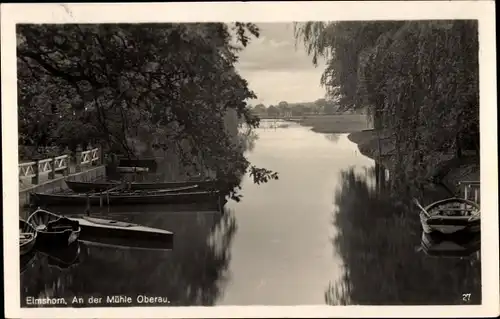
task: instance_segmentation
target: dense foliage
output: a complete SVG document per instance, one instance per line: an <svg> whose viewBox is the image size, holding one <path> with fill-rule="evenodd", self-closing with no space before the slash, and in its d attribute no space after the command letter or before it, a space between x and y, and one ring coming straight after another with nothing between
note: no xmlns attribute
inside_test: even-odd
<svg viewBox="0 0 500 319"><path fill-rule="evenodd" d="M426 204L450 195L425 191L429 180L460 166L465 162L479 163L478 21L454 20L450 21L370 21L312 22L295 25L296 39L303 42L314 63L325 57L327 66L320 81L330 95L337 86L342 96L340 103L343 109L366 109L372 117L375 130L361 135L367 136L367 147L375 149L378 142L378 161L391 167L389 182L393 189L388 193L379 191L386 186L378 173L375 173L376 187L372 189L367 183L374 177L357 175L353 170L343 172L341 186L335 197L335 228L338 232L334 244L344 263L346 271L342 279L325 293L325 301L330 304L384 304L401 305L429 303L424 297L432 293L436 304L450 303L461 304L463 300L450 298L450 291L463 290L474 291L474 303L480 302L480 265L477 259L432 259L412 249L421 240L420 222L410 199L415 195ZM452 270L443 276L442 269ZM467 154L468 149L474 151L473 155Z"/></svg>
<svg viewBox="0 0 500 319"><path fill-rule="evenodd" d="M478 83L478 36L477 21L454 20L450 21L420 21L312 22L295 25L296 39L303 41L315 64L320 57L326 58L327 66L321 81L329 92L339 86L343 98L342 102L343 108L366 108L373 117L376 129L389 129L393 134L395 148L394 153L398 167L397 172L411 179L427 179L431 167L437 163L436 154L441 158L452 149L452 157L463 157L463 149L472 149L479 155L479 106Z"/></svg>
<svg viewBox="0 0 500 319"><path fill-rule="evenodd" d="M241 119L250 127L258 127L258 119L250 111L246 101L256 96L233 67L238 58L236 54L247 45L251 36L259 36L259 30L254 24L236 23L231 26L221 23L178 24L110 24L18 25L18 46L19 126L21 146L56 146L75 150L78 145L101 143L108 153L137 154L136 142L146 145L146 149L161 149L177 154L191 166L193 158L203 158L204 165L223 176L246 172L249 165L236 141L237 125ZM251 174L260 176L265 171L252 167ZM236 118L226 116L232 113Z"/></svg>

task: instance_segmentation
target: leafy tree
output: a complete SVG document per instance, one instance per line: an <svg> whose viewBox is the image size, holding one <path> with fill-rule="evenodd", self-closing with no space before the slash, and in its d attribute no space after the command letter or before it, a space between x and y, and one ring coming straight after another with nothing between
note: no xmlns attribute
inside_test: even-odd
<svg viewBox="0 0 500 319"><path fill-rule="evenodd" d="M296 38L303 41L307 52L312 56L313 63L317 65L318 59L325 58L327 61L327 67L324 72L321 81L327 90L327 94L331 96L337 94L339 89L344 98L344 105L350 106L354 106L357 89L357 82L358 56L364 49L372 46L381 34L400 26L404 22L396 22L390 21L386 22L370 21L361 22L355 21L343 21L341 22L316 22L296 23L294 29Z"/></svg>
<svg viewBox="0 0 500 319"><path fill-rule="evenodd" d="M322 98L320 99L318 99L314 102L316 106L319 111L320 112L324 112L325 106L326 108L327 103L326 99Z"/></svg>
<svg viewBox="0 0 500 319"><path fill-rule="evenodd" d="M302 104L298 104L293 106L291 111L293 116L302 116L305 112L306 107Z"/></svg>
<svg viewBox="0 0 500 319"><path fill-rule="evenodd" d="M323 110L325 114L334 114L336 110L336 108L335 104L331 101L326 101L323 106Z"/></svg>
<svg viewBox="0 0 500 319"><path fill-rule="evenodd" d="M312 109L311 105L310 105L306 104L308 105L303 105L303 110L304 114L308 114L313 113L313 107Z"/></svg>
<svg viewBox="0 0 500 319"><path fill-rule="evenodd" d="M464 140L474 141L478 152L478 120L479 116L478 83L478 46L477 21L453 20L454 21L368 22L311 22L296 25L296 37L304 43L315 64L320 56L327 59L327 66L321 80L330 95L337 86L342 96L340 103L343 109L367 108L377 129L387 128L393 132L396 149L397 176L403 176L416 182L425 180L431 172L430 168L436 165L442 157L440 154L450 149L455 151L455 157L462 157Z"/></svg>
<svg viewBox="0 0 500 319"><path fill-rule="evenodd" d="M275 106L274 105L270 105L267 109L267 112L269 116L278 116L280 114L280 110Z"/></svg>
<svg viewBox="0 0 500 319"><path fill-rule="evenodd" d="M261 104L256 105L253 109L258 114L266 114L267 110L265 105Z"/></svg>
<svg viewBox="0 0 500 319"><path fill-rule="evenodd" d="M290 111L290 107L288 103L289 102L284 101L280 101L282 102L279 102L278 106L277 106L279 110L281 115L286 115L284 114Z"/></svg>
<svg viewBox="0 0 500 319"><path fill-rule="evenodd" d="M20 128L21 143L39 145L57 143L62 147L75 145L83 140L101 143L108 150L131 155L135 154L131 139L137 139L156 148L162 148L177 153L185 164L190 165L194 156L202 156L204 164L221 176L229 176L236 172L243 174L250 165L226 130L226 113L231 110L250 127L258 127L258 122L245 101L256 97L245 80L239 76L233 64L238 60L237 53L247 45L251 36L259 36L258 27L248 23L236 23L231 26L221 23L191 23L187 24L110 24L18 25L18 49ZM56 113L62 121L53 121L46 111L50 105L58 106ZM43 127L44 133L33 134ZM76 128L80 134L73 134Z"/></svg>

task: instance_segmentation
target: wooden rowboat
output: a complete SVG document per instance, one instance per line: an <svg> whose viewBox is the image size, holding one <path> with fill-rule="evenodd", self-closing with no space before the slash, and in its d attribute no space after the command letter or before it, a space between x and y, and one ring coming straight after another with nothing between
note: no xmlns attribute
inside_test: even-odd
<svg viewBox="0 0 500 319"><path fill-rule="evenodd" d="M108 190L101 192L96 192L98 193L102 193L106 195L109 194L116 194L114 195L126 194L130 195L131 194L143 194L147 195L151 193L157 194L166 193L178 193L192 191L197 191L198 185L190 185L192 186L188 186L173 188L162 189L152 190L128 190L124 189L120 190L122 188L117 186L116 190L110 189L112 190Z"/></svg>
<svg viewBox="0 0 500 319"><path fill-rule="evenodd" d="M37 234L37 245L38 251L47 247L61 247L68 246L77 240L80 234L81 229L78 223L67 218L57 215L45 210L37 209L29 216L27 222L35 227Z"/></svg>
<svg viewBox="0 0 500 319"><path fill-rule="evenodd" d="M140 249L172 249L173 245L173 233L165 230L142 226L137 224L121 221L85 216L79 217L67 217L73 221L78 222L82 230L80 241L96 243L103 245L110 245L122 247L126 247Z"/></svg>
<svg viewBox="0 0 500 319"><path fill-rule="evenodd" d="M480 250L481 242L480 233L463 233L459 235L445 235L438 233L429 233L423 232L422 234L421 245L422 249L427 255L439 257L467 257Z"/></svg>
<svg viewBox="0 0 500 319"><path fill-rule="evenodd" d="M20 255L23 256L29 254L33 249L36 243L38 235L36 229L28 222L20 218L19 223L19 239Z"/></svg>
<svg viewBox="0 0 500 319"><path fill-rule="evenodd" d="M194 181L172 182L162 182L158 183L152 182L133 182L125 185L125 188L129 188L131 190L148 190L169 189L193 186L196 185L199 190L206 190L215 189L216 182L213 180L207 180L203 181ZM77 193L86 193L92 191L100 192L120 186L124 182L118 181L102 181L86 182L65 180L66 185L67 184L68 188Z"/></svg>
<svg viewBox="0 0 500 319"><path fill-rule="evenodd" d="M170 251L174 248L172 247L160 245L153 245L150 243L143 242L141 243L129 241L117 240L105 242L99 242L87 240L80 240L79 242L84 244L85 246L92 247L96 247L109 249L116 250L131 250L154 251L160 251L158 252Z"/></svg>
<svg viewBox="0 0 500 319"><path fill-rule="evenodd" d="M158 165L157 162L156 158L144 158L140 159L124 158L120 158L119 161L118 167L146 167L151 171L156 171Z"/></svg>
<svg viewBox="0 0 500 319"><path fill-rule="evenodd" d="M437 232L445 234L450 234L463 231L468 232L480 232L480 206L475 202L460 198L448 198L450 199L441 200L433 203L424 208L417 203L421 210L420 217L423 231L427 233Z"/></svg>
<svg viewBox="0 0 500 319"><path fill-rule="evenodd" d="M64 217L38 208L31 216L48 216L53 220L63 220L77 226L80 231L78 238L80 241L97 243L105 245L110 245L133 248L154 249L172 249L173 245L173 233L169 231L144 226L128 222L87 216ZM39 250L49 255L54 255L52 247L45 246ZM66 248L57 248L58 251L68 251L71 256L71 248L66 249Z"/></svg>
<svg viewBox="0 0 500 319"><path fill-rule="evenodd" d="M150 168L146 167L138 167L132 166L134 167L123 166L119 166L115 168L117 172L126 173L145 172L148 172Z"/></svg>
<svg viewBox="0 0 500 319"><path fill-rule="evenodd" d="M73 205L98 205L102 204L117 205L135 205L140 204L144 205L155 204L178 204L201 203L211 203L215 210L219 207L219 192L215 191L181 192L173 192L154 191L141 193L131 192L115 192L107 194L103 193L91 194L76 193L64 194L32 193L31 200L37 205L49 205L53 206L58 205L68 206Z"/></svg>

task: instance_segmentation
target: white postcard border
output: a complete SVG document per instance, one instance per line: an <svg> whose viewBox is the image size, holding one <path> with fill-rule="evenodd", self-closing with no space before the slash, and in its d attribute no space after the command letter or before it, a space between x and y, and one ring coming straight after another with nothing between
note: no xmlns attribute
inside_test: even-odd
<svg viewBox="0 0 500 319"><path fill-rule="evenodd" d="M434 1L308 2L264 2L184 3L156 4L149 3L123 4L1 4L1 13L2 139L4 249L5 317L11 318L155 318L290 317L474 317L495 316L499 315L499 288L498 213L497 122L495 27L495 7L493 1ZM482 215L482 305L477 306L263 306L166 307L90 308L20 308L20 290L17 225L19 212L18 198L19 188L16 168L18 163L17 126L17 106L16 45L15 23L47 23L180 22L236 21L257 22L283 22L317 20L422 20L426 19L479 19L480 67L481 177L482 189L489 189L480 193L483 211L492 213ZM468 292L456 292L458 296Z"/></svg>

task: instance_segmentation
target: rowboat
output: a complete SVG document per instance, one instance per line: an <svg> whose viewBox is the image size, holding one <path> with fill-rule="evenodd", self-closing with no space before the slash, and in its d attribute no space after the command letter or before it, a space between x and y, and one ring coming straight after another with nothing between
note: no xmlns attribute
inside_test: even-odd
<svg viewBox="0 0 500 319"><path fill-rule="evenodd" d="M160 244L156 245L153 243L142 241L142 242L127 240L109 240L105 242L100 242L89 240L79 240L79 242L84 244L90 247L95 247L106 248L114 250L129 250L152 251L171 251L173 248L173 244L172 246Z"/></svg>
<svg viewBox="0 0 500 319"><path fill-rule="evenodd" d="M99 192L97 193L112 194L117 194L115 195L124 194L147 194L153 192L157 194L164 193L176 193L190 191L196 191L198 187L198 185L191 185L189 186L185 186L181 187L171 188L152 190L129 190L127 189L119 190L123 188L121 186L117 187L114 191L113 189L104 191L103 192Z"/></svg>
<svg viewBox="0 0 500 319"><path fill-rule="evenodd" d="M43 249L39 249L38 252L41 255L46 257L47 259L48 266L52 268L56 268L60 270L65 270L69 268L79 264L80 260L80 253L81 249L80 246L79 241L76 241L65 247L61 248L57 248L47 247Z"/></svg>
<svg viewBox="0 0 500 319"><path fill-rule="evenodd" d="M31 224L37 231L37 249L39 250L48 247L61 247L68 246L77 240L80 234L81 229L78 223L69 219L38 208L28 217L27 222Z"/></svg>
<svg viewBox="0 0 500 319"><path fill-rule="evenodd" d="M148 172L150 168L146 167L141 167L131 166L133 167L125 166L120 166L116 167L116 172L127 173L144 172Z"/></svg>
<svg viewBox="0 0 500 319"><path fill-rule="evenodd" d="M122 247L149 249L172 249L173 245L173 233L165 230L142 226L137 224L121 221L85 216L79 217L69 217L67 218L79 224L82 230L79 241L97 243L103 245L110 245Z"/></svg>
<svg viewBox="0 0 500 319"><path fill-rule="evenodd" d="M158 183L146 182L132 182L124 187L132 190L146 190L169 189L192 186L196 185L199 190L206 190L215 189L215 181L211 180L206 181L194 181L172 182L162 182ZM68 187L68 188L77 193L86 193L92 191L100 192L103 191L120 186L124 182L118 181L101 181L87 182L64 180Z"/></svg>
<svg viewBox="0 0 500 319"><path fill-rule="evenodd" d="M20 255L22 256L26 255L32 251L36 243L38 235L36 229L28 222L20 218L19 223L19 239Z"/></svg>
<svg viewBox="0 0 500 319"><path fill-rule="evenodd" d="M480 205L472 201L460 198L448 198L450 199L441 200L433 203L424 208L416 201L421 210L420 219L422 226L424 232L428 233L437 232L445 234L451 234L457 232L480 232Z"/></svg>
<svg viewBox="0 0 500 319"><path fill-rule="evenodd" d="M133 159L127 158L120 158L119 161L118 167L146 167L151 171L156 171L158 165L156 159L154 158Z"/></svg>
<svg viewBox="0 0 500 319"><path fill-rule="evenodd" d="M108 205L135 205L140 204L144 205L155 204L176 204L199 203L211 203L214 208L219 208L219 192L215 191L179 192L152 191L150 192L120 192L87 194L81 193L68 193L64 194L60 193L32 193L31 200L37 205L61 205L65 206L76 205L99 205L104 203Z"/></svg>
<svg viewBox="0 0 500 319"><path fill-rule="evenodd" d="M421 246L423 251L429 256L446 257L466 257L471 255L479 250L481 245L480 237L481 237L480 233L463 233L460 235L445 235L438 233L430 233L422 232Z"/></svg>

